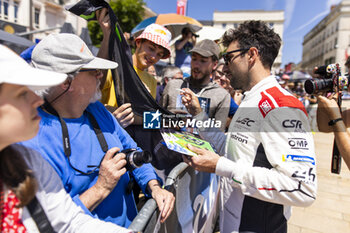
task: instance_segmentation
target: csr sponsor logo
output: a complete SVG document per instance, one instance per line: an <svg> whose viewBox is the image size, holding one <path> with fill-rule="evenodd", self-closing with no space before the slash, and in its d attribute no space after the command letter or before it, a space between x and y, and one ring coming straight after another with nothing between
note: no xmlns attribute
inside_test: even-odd
<svg viewBox="0 0 350 233"><path fill-rule="evenodd" d="M308 145L308 143L306 139L304 138L288 138L288 143L291 149L298 149L309 150Z"/></svg>
<svg viewBox="0 0 350 233"><path fill-rule="evenodd" d="M282 125L284 126L282 127L288 128L292 128L301 129L302 127L302 122L299 120L286 120L284 121L283 121Z"/></svg>
<svg viewBox="0 0 350 233"><path fill-rule="evenodd" d="M290 129L296 129L293 131L298 132L305 132L305 130L303 130L303 126L301 121L300 120L292 119L287 119L282 122L282 126L285 128Z"/></svg>
<svg viewBox="0 0 350 233"><path fill-rule="evenodd" d="M252 126L252 125L255 121L248 118L245 118L241 119L237 119L236 122L240 124L245 125L249 127Z"/></svg>

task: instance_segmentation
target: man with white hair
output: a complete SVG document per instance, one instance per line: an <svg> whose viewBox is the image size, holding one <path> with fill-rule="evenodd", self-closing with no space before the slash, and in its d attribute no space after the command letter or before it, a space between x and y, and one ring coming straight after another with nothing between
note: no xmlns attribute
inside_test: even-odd
<svg viewBox="0 0 350 233"><path fill-rule="evenodd" d="M78 36L71 34L59 34L46 37L33 49L32 60L33 66L41 69L54 71L68 74L68 79L62 84L50 88L43 93L45 103L38 111L42 119L37 137L23 144L29 147L38 150L53 167L61 178L64 186L75 202L87 213L102 220L112 222L121 226L128 227L137 213L133 195L129 187L132 176L139 185L145 194L154 197L162 214L162 222L166 219L173 207L174 198L171 193L161 188L156 174L151 164L144 164L140 167L127 172L126 165L126 154L122 152L128 149L141 151L136 144L113 117L98 100L100 95L99 85L102 74L101 69L113 69L117 67L117 63L93 56L87 46Z"/></svg>
<svg viewBox="0 0 350 233"><path fill-rule="evenodd" d="M165 87L168 82L173 79L183 79L183 74L182 70L178 67L174 66L168 66L166 67L165 67L162 73L162 84L157 86L157 91L156 100L159 104L160 101Z"/></svg>

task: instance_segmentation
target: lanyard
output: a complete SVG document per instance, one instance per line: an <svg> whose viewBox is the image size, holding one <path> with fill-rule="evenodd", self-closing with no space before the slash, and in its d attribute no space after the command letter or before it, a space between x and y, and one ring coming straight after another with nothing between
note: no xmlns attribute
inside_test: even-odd
<svg viewBox="0 0 350 233"><path fill-rule="evenodd" d="M41 107L51 114L57 116L59 119L61 126L62 132L63 146L64 152L72 169L73 169L78 172L85 175L89 175L96 171L96 169L100 167L100 165L104 157L102 158L99 165L88 165L88 167L94 167L93 171L88 172L84 172L76 168L71 164L70 160L71 150L71 146L69 137L68 128L66 122L60 117L58 113L46 99L45 100L45 104ZM89 112L85 110L84 113L86 113L88 116L90 122L96 135L100 145L104 153L106 153L108 149L108 145L102 132L101 128L99 127L98 123L93 115Z"/></svg>

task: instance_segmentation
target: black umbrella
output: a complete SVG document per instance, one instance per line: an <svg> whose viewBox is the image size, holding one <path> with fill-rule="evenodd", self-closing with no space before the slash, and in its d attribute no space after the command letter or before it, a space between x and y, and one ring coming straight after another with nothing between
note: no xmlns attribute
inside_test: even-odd
<svg viewBox="0 0 350 233"><path fill-rule="evenodd" d="M65 22L62 27L60 31L60 33L68 33L75 34L75 31L71 23L69 23Z"/></svg>

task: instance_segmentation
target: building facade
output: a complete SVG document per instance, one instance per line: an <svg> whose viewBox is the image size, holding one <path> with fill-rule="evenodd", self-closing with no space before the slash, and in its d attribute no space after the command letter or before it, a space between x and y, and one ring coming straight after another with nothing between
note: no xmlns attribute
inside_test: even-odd
<svg viewBox="0 0 350 233"><path fill-rule="evenodd" d="M252 10L241 10L239 11L230 11L226 12L214 11L213 18L213 27L221 28L226 30L230 28L237 28L239 24L245 21L252 20L260 20L265 22L281 37L282 41L282 45L278 55L273 65L272 70L276 70L280 68L282 61L283 36L284 24L284 11L274 11Z"/></svg>
<svg viewBox="0 0 350 233"><path fill-rule="evenodd" d="M81 33L82 28L86 27L87 23L84 19L80 18L65 10L64 6L78 2L78 0L0 0L0 29L10 33L23 34L28 38L33 39L41 39L51 33L57 33L60 31L60 27L66 22L71 24L78 35ZM27 33L34 31L36 33Z"/></svg>
<svg viewBox="0 0 350 233"><path fill-rule="evenodd" d="M332 7L330 13L324 18L309 32L304 37L303 43L302 64L302 68L311 71L314 67L328 64L337 63L342 67L342 72L345 72L344 64L347 58L350 54L350 0L344 0L337 5Z"/></svg>

